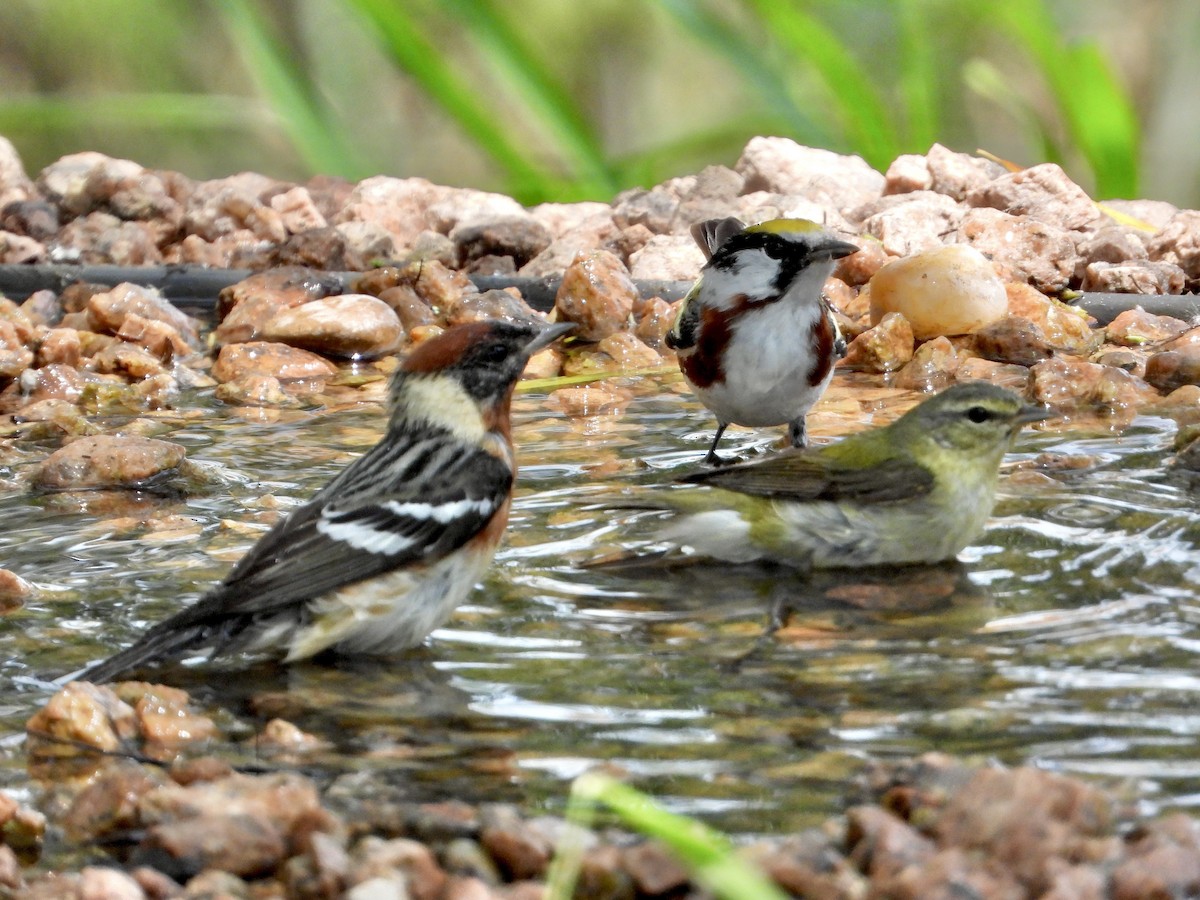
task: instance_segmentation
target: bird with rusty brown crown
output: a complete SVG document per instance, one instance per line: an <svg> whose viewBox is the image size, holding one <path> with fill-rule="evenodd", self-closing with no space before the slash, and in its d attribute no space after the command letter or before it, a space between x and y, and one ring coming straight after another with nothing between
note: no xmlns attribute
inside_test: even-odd
<svg viewBox="0 0 1200 900"><path fill-rule="evenodd" d="M712 465L724 463L715 451L728 424L760 427L787 424L791 446L806 446L806 414L828 387L836 361L845 355L845 344L822 289L835 261L860 249L810 220L776 219L749 226L732 217L699 222L691 231L708 260L698 280L683 301L665 343L678 354L680 369L701 403L717 416L717 429L704 462Z"/></svg>
<svg viewBox="0 0 1200 900"><path fill-rule="evenodd" d="M389 421L381 441L268 531L215 587L195 603L154 626L129 647L73 676L99 683L162 660L245 651L297 662L329 650L345 654L386 655L418 644L451 615L487 569L506 526L516 474L509 411L514 388L531 354L574 327L568 324L512 323L493 321L456 326L420 345L401 364L389 386Z"/></svg>

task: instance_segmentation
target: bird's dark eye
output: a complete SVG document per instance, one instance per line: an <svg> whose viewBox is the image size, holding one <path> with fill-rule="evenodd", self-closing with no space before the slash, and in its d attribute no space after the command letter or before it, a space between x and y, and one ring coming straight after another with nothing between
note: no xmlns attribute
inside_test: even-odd
<svg viewBox="0 0 1200 900"><path fill-rule="evenodd" d="M502 362L507 358L509 351L506 345L499 343L492 343L482 347L479 354L481 361L490 364L498 364Z"/></svg>
<svg viewBox="0 0 1200 900"><path fill-rule="evenodd" d="M781 239L775 239L765 243L764 250L769 257L778 260L783 259L787 253L787 243Z"/></svg>
<svg viewBox="0 0 1200 900"><path fill-rule="evenodd" d="M989 420L992 416L991 412L986 408L982 406L973 406L967 410L967 418L974 423L982 423Z"/></svg>

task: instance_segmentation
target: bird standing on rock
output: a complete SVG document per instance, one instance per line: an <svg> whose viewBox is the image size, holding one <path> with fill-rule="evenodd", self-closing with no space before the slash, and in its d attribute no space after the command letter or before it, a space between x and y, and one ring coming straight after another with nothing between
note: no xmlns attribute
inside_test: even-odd
<svg viewBox="0 0 1200 900"><path fill-rule="evenodd" d="M860 250L815 223L799 219L776 219L748 227L733 217L706 221L693 226L692 233L708 260L693 288L689 291L666 338L666 345L677 352L681 371L703 405L715 414L719 424L705 461L712 466L724 462L715 452L725 429L731 423L754 427L787 424L792 447L806 446L805 416L827 387L837 360L845 355L846 347L822 290L836 260Z"/></svg>
<svg viewBox="0 0 1200 900"><path fill-rule="evenodd" d="M386 654L417 645L448 618L489 566L506 525L516 475L509 412L514 388L531 354L571 329L572 325L515 324L495 321L457 326L420 345L402 362L389 387L389 419L383 439L305 503L279 522L252 547L223 581L198 602L153 627L133 645L75 677L101 683L147 663L203 650L212 654L244 651L274 653L293 663L330 649L345 653Z"/></svg>
<svg viewBox="0 0 1200 900"><path fill-rule="evenodd" d="M1014 392L982 382L959 383L913 408L891 424L851 435L838 442L815 449L793 449L763 460L695 473L681 480L709 490L676 490L661 502L677 514L659 535L675 547L647 560L666 563L709 559L729 563L772 562L804 570L935 563L953 558L980 534L994 506L1000 462L1023 424L1048 418L1048 409L1024 404ZM615 561L638 563L636 558Z"/></svg>

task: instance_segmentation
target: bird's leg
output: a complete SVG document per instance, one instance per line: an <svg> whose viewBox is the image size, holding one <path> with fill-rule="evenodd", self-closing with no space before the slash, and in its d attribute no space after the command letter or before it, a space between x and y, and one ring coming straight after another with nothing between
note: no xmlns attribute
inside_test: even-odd
<svg viewBox="0 0 1200 900"><path fill-rule="evenodd" d="M727 427L727 423L722 422L718 422L718 426L708 452L703 461L705 465L716 466L724 465L728 462L716 453L716 449L721 438L724 432Z"/></svg>
<svg viewBox="0 0 1200 900"><path fill-rule="evenodd" d="M788 436L792 447L797 448L803 448L807 446L806 423L805 416L802 415L788 425Z"/></svg>

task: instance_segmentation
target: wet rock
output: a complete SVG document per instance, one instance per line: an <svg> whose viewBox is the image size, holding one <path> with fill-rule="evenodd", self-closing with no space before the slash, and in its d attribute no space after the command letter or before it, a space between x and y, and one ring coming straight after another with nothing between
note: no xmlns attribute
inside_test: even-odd
<svg viewBox="0 0 1200 900"><path fill-rule="evenodd" d="M274 377L280 381L325 380L336 374L336 366L315 353L280 343L254 341L245 343L231 344L222 347L212 369L212 375L219 383L253 375Z"/></svg>
<svg viewBox="0 0 1200 900"><path fill-rule="evenodd" d="M1039 326L1028 319L1018 316L1007 316L981 328L972 335L971 348L982 358L998 362L1027 366L1032 366L1052 356L1053 352Z"/></svg>
<svg viewBox="0 0 1200 900"><path fill-rule="evenodd" d="M1108 342L1124 346L1139 346L1156 343L1178 336L1188 329L1188 324L1183 320L1168 316L1154 315L1146 312L1139 306L1121 313L1105 327L1105 337Z"/></svg>
<svg viewBox="0 0 1200 900"><path fill-rule="evenodd" d="M959 225L958 234L960 241L978 250L998 265L1010 269L1016 279L1026 281L1043 292L1057 292L1066 287L1080 263L1073 241L1065 229L1030 216L1022 216L991 209L974 209L966 212Z"/></svg>
<svg viewBox="0 0 1200 900"><path fill-rule="evenodd" d="M21 340L14 326L6 320L0 319L0 378L16 378L30 366L34 359L34 352L27 348Z"/></svg>
<svg viewBox="0 0 1200 900"><path fill-rule="evenodd" d="M880 269L870 281L871 321L876 324L888 313L901 313L910 324L915 338L922 340L936 336L968 333L1002 317L1008 312L1008 303L1003 283L988 260L976 250L960 245L951 245L894 261Z"/></svg>
<svg viewBox="0 0 1200 900"><path fill-rule="evenodd" d="M688 874L672 853L656 842L647 842L624 849L622 856L624 868L631 878L640 894L650 896L661 896L683 887L689 880Z"/></svg>
<svg viewBox="0 0 1200 900"><path fill-rule="evenodd" d="M658 297L652 297L644 303L634 333L641 342L658 351L665 351L665 336L672 326L678 313L678 303L670 303Z"/></svg>
<svg viewBox="0 0 1200 900"><path fill-rule="evenodd" d="M560 388L552 393L547 404L558 409L569 418L576 419L602 415L619 414L626 408L632 399L632 395L626 390L601 383L596 383L577 387Z"/></svg>
<svg viewBox="0 0 1200 900"><path fill-rule="evenodd" d="M1176 350L1169 350L1153 354L1147 359L1145 381L1167 394L1184 385L1200 384L1200 347L1188 345Z"/></svg>
<svg viewBox="0 0 1200 900"><path fill-rule="evenodd" d="M456 245L463 262L477 260L488 255L510 257L517 267L523 266L549 246L552 239L549 230L528 213L465 224L460 224L449 233L449 237Z"/></svg>
<svg viewBox="0 0 1200 900"><path fill-rule="evenodd" d="M155 289L123 282L109 291L91 294L87 302L88 318L92 331L117 335L129 316L136 315L143 319L164 323L181 336L191 347L199 347L197 324L188 316L175 307Z"/></svg>
<svg viewBox="0 0 1200 900"><path fill-rule="evenodd" d="M11 891L15 895L27 886L21 872L21 866L13 850L6 845L0 843L0 890Z"/></svg>
<svg viewBox="0 0 1200 900"><path fill-rule="evenodd" d="M1113 870L1111 878L1111 896L1116 900L1132 900L1136 898L1181 897L1200 893L1200 836L1195 822L1182 813L1151 823L1129 837L1129 857Z"/></svg>
<svg viewBox="0 0 1200 900"><path fill-rule="evenodd" d="M1192 282L1200 279L1200 211L1185 210L1177 213L1149 240L1147 247L1150 259L1170 263L1181 268Z"/></svg>
<svg viewBox="0 0 1200 900"><path fill-rule="evenodd" d="M1092 330L1086 313L1082 310L1045 296L1028 284L1007 283L1006 288L1009 314L1030 320L1040 328L1048 344L1058 350L1085 356L1090 354L1103 340L1102 332Z"/></svg>
<svg viewBox="0 0 1200 900"><path fill-rule="evenodd" d="M888 255L901 257L943 247L945 236L956 231L964 214L956 202L947 196L930 191L885 198L894 202L886 204L886 208L862 218L861 227L864 232L877 238Z"/></svg>
<svg viewBox="0 0 1200 900"><path fill-rule="evenodd" d="M849 858L860 871L876 879L886 880L901 874L905 869L927 863L936 852L936 845L910 825L878 806L860 806L847 811L846 845Z"/></svg>
<svg viewBox="0 0 1200 900"><path fill-rule="evenodd" d="M693 281L699 274L705 262L704 256L690 235L655 235L644 246L630 255L630 275L637 280Z"/></svg>
<svg viewBox="0 0 1200 900"><path fill-rule="evenodd" d="M434 324L437 319L431 307L420 297L411 285L396 285L382 290L378 295L398 316L404 330L408 332L417 327Z"/></svg>
<svg viewBox="0 0 1200 900"><path fill-rule="evenodd" d="M59 691L25 723L30 743L30 752L43 757L69 757L86 752L86 746L106 751L118 750L128 741L136 737L137 729L135 711L111 690L84 682L71 682Z"/></svg>
<svg viewBox="0 0 1200 900"><path fill-rule="evenodd" d="M392 237L387 231L371 223L365 222L345 222L333 226L344 247L344 258L347 268L355 270L367 269L384 261L396 259L399 255L399 250ZM430 233L422 232L407 254L408 258L425 259L437 259L447 265L455 259L453 244L442 235L435 235L439 240L432 245L422 242L422 237Z"/></svg>
<svg viewBox="0 0 1200 900"><path fill-rule="evenodd" d="M638 296L638 291L624 266L616 256L606 251L595 251L588 254L578 256L564 273L556 298L555 305L559 321L571 321L577 324L576 336L583 340L598 340L625 327Z"/></svg>
<svg viewBox="0 0 1200 900"><path fill-rule="evenodd" d="M91 265L148 266L161 264L163 259L154 235L145 223L121 220L110 213L93 212L68 222L48 246L52 262Z"/></svg>
<svg viewBox="0 0 1200 900"><path fill-rule="evenodd" d="M220 343L233 343L254 339L260 332L262 325L277 311L341 293L341 283L335 278L303 266L286 266L255 274L223 289L218 296L217 315L221 322L216 332Z"/></svg>
<svg viewBox="0 0 1200 900"><path fill-rule="evenodd" d="M947 338L940 336L917 346L912 359L897 372L893 384L897 388L926 392L939 391L953 383L960 361L954 346Z"/></svg>
<svg viewBox="0 0 1200 900"><path fill-rule="evenodd" d="M428 847L414 840L400 838L385 840L374 837L365 837L354 849L349 881L360 886L375 878L391 879L399 875L400 883L406 887L405 896L417 900L439 900L447 884L447 877Z"/></svg>
<svg viewBox="0 0 1200 900"><path fill-rule="evenodd" d="M1068 230L1083 231L1094 230L1106 222L1106 218L1083 189L1073 182L1058 164L1044 163L1020 171L1004 174L968 192L964 198L968 205L976 207L989 207L1006 212L1014 216L1027 216L1039 222Z"/></svg>
<svg viewBox="0 0 1200 900"><path fill-rule="evenodd" d="M838 210L860 206L881 194L885 184L884 177L859 157L839 155L826 150L801 146L788 138L774 137L755 137L748 141L734 169L745 179L745 192L762 190L801 196Z"/></svg>
<svg viewBox="0 0 1200 900"><path fill-rule="evenodd" d="M61 318L63 311L55 291L46 289L32 292L19 306L23 313L36 325L49 327L57 324Z"/></svg>
<svg viewBox="0 0 1200 900"><path fill-rule="evenodd" d="M29 382L23 385L28 403L52 399L63 400L73 403L79 400L83 392L84 387L91 379L74 367L56 363L52 363L33 371L33 375Z"/></svg>
<svg viewBox="0 0 1200 900"><path fill-rule="evenodd" d="M84 417L78 407L68 401L60 399L47 399L26 404L13 414L13 423L19 425L37 425L45 427L24 429L22 433L36 432L40 434L62 436L74 436L87 434L97 430Z"/></svg>
<svg viewBox="0 0 1200 900"><path fill-rule="evenodd" d="M0 615L6 615L22 607L26 601L35 595L36 591L34 586L9 569L0 568Z"/></svg>
<svg viewBox="0 0 1200 900"><path fill-rule="evenodd" d="M969 357L961 360L956 376L959 381L969 381L973 380L986 381L1005 387L1022 394L1026 391L1030 380L1030 370L1023 366L995 362L978 358Z"/></svg>
<svg viewBox="0 0 1200 900"><path fill-rule="evenodd" d="M603 372L607 373L652 368L663 364L663 359L658 352L648 346L630 332L616 332L605 337L593 348L584 348L572 354L564 364L564 374L573 375Z"/></svg>
<svg viewBox="0 0 1200 900"><path fill-rule="evenodd" d="M184 691L163 685L140 682L122 682L113 689L121 699L132 706L137 717L138 730L144 745L143 751L157 758L169 757L181 748L211 739L217 735L216 724L208 717L197 713L191 708L189 695Z"/></svg>
<svg viewBox="0 0 1200 900"><path fill-rule="evenodd" d="M348 358L374 358L396 350L405 333L399 319L387 304L375 297L363 294L346 294L311 301L279 310L262 325L261 339L308 349L327 355Z"/></svg>
<svg viewBox="0 0 1200 900"><path fill-rule="evenodd" d="M1065 412L1093 408L1131 415L1142 406L1157 399L1157 395L1149 384L1123 370L1068 358L1054 358L1039 363L1030 369L1031 377L1030 393L1035 401ZM1150 377L1149 362L1147 368L1147 381Z"/></svg>
<svg viewBox="0 0 1200 900"><path fill-rule="evenodd" d="M179 880L188 878L207 868L215 868L243 877L253 877L267 874L275 870L285 858L287 850L285 838L272 822L248 815L208 813L150 826L131 857L136 864L151 866Z"/></svg>
<svg viewBox="0 0 1200 900"><path fill-rule="evenodd" d="M863 371L881 373L894 371L901 368L913 358L914 348L913 329L905 317L898 312L887 312L878 324L854 338L848 345L846 358L837 365Z"/></svg>
<svg viewBox="0 0 1200 900"><path fill-rule="evenodd" d="M131 435L96 435L82 437L52 453L35 471L31 480L35 487L45 490L88 490L104 488L134 488L143 487L175 472L185 458L184 446L171 442Z"/></svg>
<svg viewBox="0 0 1200 900"><path fill-rule="evenodd" d="M145 318L133 312L125 316L115 336L124 341L139 345L164 364L170 364L178 356L186 356L193 348L178 330L165 322Z"/></svg>
<svg viewBox="0 0 1200 900"><path fill-rule="evenodd" d="M268 204L279 214L283 226L288 233L293 235L316 229L325 228L328 224L325 217L315 204L308 190L301 186L296 186L272 196Z"/></svg>
<svg viewBox="0 0 1200 900"><path fill-rule="evenodd" d="M320 808L315 787L307 778L287 773L260 776L232 775L213 782L196 783L187 787L166 783L142 795L138 805L138 814L147 827L143 838L133 853L133 863L152 866L178 879L188 878L205 868L218 868L246 878L273 872L287 855L290 841L298 838L306 822L320 819Z"/></svg>
<svg viewBox="0 0 1200 900"><path fill-rule="evenodd" d="M514 812L498 807L488 809L488 818L483 824L479 839L482 846L488 852L509 880L519 880L538 877L544 874L554 849L552 842L520 820Z"/></svg>
<svg viewBox="0 0 1200 900"><path fill-rule="evenodd" d="M102 374L116 374L137 380L164 373L165 369L161 360L142 347L121 341L110 345L92 357L90 364L93 370Z"/></svg>
<svg viewBox="0 0 1200 900"><path fill-rule="evenodd" d="M1082 281L1082 290L1100 292L1146 294L1181 294L1186 287L1186 275L1180 267L1171 263L1160 261L1138 261L1129 263L1094 262L1087 266Z"/></svg>
<svg viewBox="0 0 1200 900"><path fill-rule="evenodd" d="M444 311L446 324L453 325L479 321L498 320L513 322L544 321L544 315L535 311L527 304L518 291L514 290L492 290L481 293L471 293L463 296L449 305Z"/></svg>
<svg viewBox="0 0 1200 900"><path fill-rule="evenodd" d="M88 866L81 870L76 896L81 900L145 900L146 894L136 880L121 870L106 867Z"/></svg>
<svg viewBox="0 0 1200 900"><path fill-rule="evenodd" d="M1094 356L1091 361L1104 365L1122 369L1141 378L1145 379L1147 357L1143 354L1134 351L1118 350L1103 351Z"/></svg>
<svg viewBox="0 0 1200 900"><path fill-rule="evenodd" d="M852 287L860 287L867 284L876 273L894 259L887 252L879 241L865 238L857 241L860 247L859 251L837 261L834 268L833 277ZM826 282L826 293L830 294L831 279Z"/></svg>

